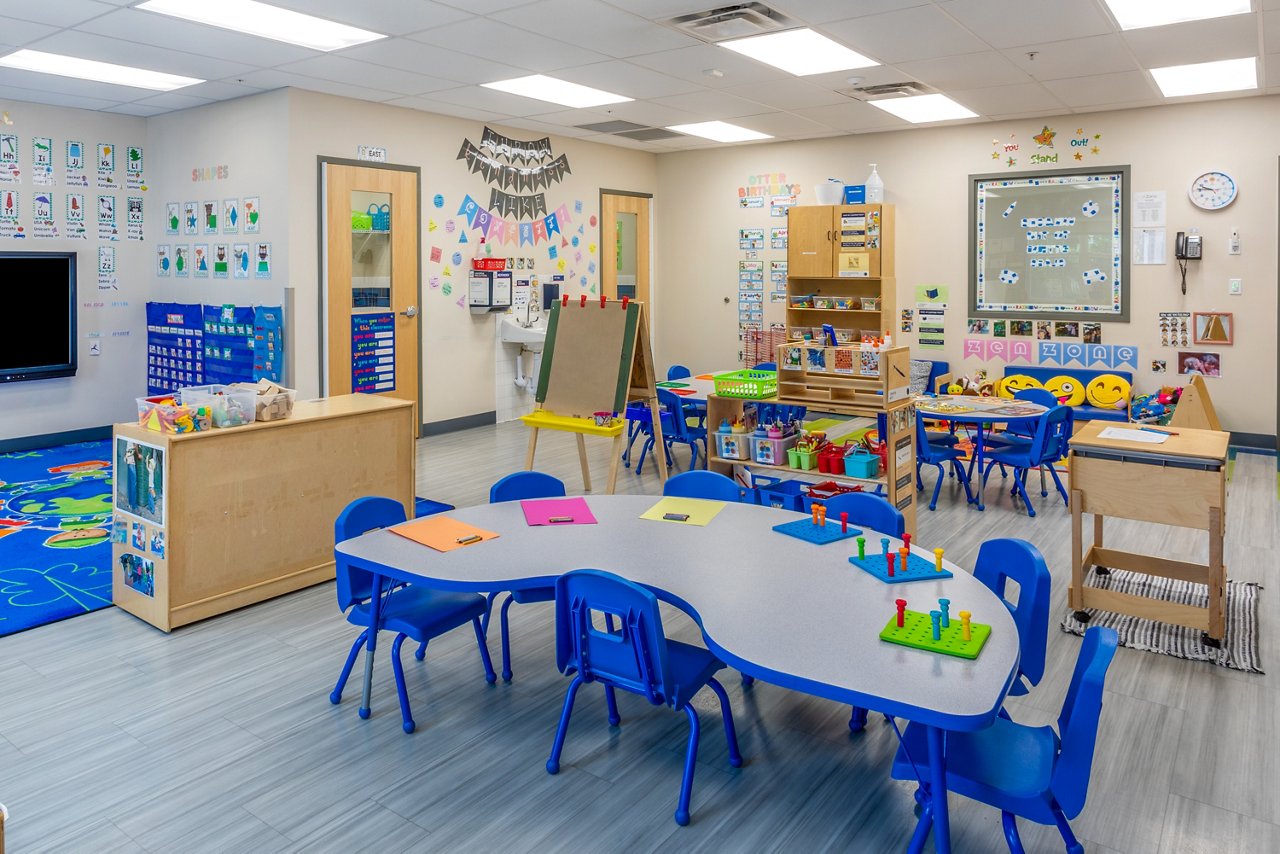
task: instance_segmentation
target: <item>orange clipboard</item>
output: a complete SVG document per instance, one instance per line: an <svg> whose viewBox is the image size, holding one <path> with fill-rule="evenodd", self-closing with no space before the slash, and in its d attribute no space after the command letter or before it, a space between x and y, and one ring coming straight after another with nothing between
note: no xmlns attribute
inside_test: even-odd
<svg viewBox="0 0 1280 854"><path fill-rule="evenodd" d="M499 534L481 529L466 523L441 515L434 515L392 527L390 531L441 552L447 552L492 539L497 538Z"/></svg>

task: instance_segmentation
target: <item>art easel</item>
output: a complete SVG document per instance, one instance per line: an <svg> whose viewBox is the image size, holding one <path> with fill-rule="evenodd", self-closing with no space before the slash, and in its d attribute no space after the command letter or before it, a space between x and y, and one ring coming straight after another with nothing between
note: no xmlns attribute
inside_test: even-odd
<svg viewBox="0 0 1280 854"><path fill-rule="evenodd" d="M1220 431L1222 428L1203 377L1198 374L1193 374L1184 388L1169 423L1170 427L1176 428L1180 427Z"/></svg>
<svg viewBox="0 0 1280 854"><path fill-rule="evenodd" d="M595 412L624 413L629 400L645 400L652 418L655 456L663 482L667 474L653 363L643 305L626 299L614 302L602 297L593 301L582 295L575 306L567 295L551 308L537 389L535 410L521 419L531 430L525 464L527 470L533 469L539 430L546 429L575 433L577 442L585 492L592 489L584 436L591 435L613 438L607 492L614 494L626 421L620 417L607 427L595 424Z"/></svg>

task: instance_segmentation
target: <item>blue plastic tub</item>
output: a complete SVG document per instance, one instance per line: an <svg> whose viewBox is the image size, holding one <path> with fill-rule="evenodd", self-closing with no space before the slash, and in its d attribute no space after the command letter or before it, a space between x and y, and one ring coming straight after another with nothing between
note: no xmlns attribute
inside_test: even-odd
<svg viewBox="0 0 1280 854"><path fill-rule="evenodd" d="M428 499L416 497L414 507L414 517L419 518L456 509L453 505Z"/></svg>

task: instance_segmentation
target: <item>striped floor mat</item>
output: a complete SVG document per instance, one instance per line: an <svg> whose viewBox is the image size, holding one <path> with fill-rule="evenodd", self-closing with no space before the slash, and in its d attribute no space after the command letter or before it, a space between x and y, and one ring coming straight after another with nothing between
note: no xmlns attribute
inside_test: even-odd
<svg viewBox="0 0 1280 854"><path fill-rule="evenodd" d="M1089 625L1109 626L1118 632L1120 646L1191 660L1204 661L1244 672L1263 673L1258 651L1258 603L1261 586L1254 583L1228 581L1226 593L1226 637L1220 650L1201 644L1201 630L1091 609L1092 618L1088 624L1077 621L1069 609L1061 622L1062 631L1082 636ZM1092 570L1086 580L1086 585L1183 604L1205 607L1207 600L1206 585L1114 569L1109 576L1098 576Z"/></svg>

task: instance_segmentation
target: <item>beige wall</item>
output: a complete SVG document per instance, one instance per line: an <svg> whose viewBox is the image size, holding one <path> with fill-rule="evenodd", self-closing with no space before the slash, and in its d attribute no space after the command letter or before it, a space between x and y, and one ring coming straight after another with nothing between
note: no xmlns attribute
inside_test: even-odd
<svg viewBox="0 0 1280 854"><path fill-rule="evenodd" d="M1240 432L1276 433L1277 139L1280 134L1280 97L1258 97L1165 107L665 154L658 157L658 195L671 200L656 217L656 277L661 290L655 327L658 364L677 362L703 368L733 364L737 351L736 267L743 254L738 250L736 228L779 224L758 210L739 210L735 194L751 175L780 172L802 187L801 204L814 204L812 186L832 175L860 184L874 161L886 185L886 200L896 206L899 304L912 307L914 285L940 283L951 287L945 355L960 372L980 368L977 360L960 360L967 310L967 175L998 171L991 141L1015 134L1025 163L1032 136L1046 123L1068 138L1077 127L1101 135L1099 156L1087 156L1081 165L1130 164L1134 191L1166 190L1170 252L1174 232L1198 226L1205 239L1205 260L1192 264L1185 298L1180 292L1175 265L1131 267L1131 323L1103 325L1104 344L1137 344L1140 358L1134 381L1140 391L1182 380L1174 373L1155 375L1150 370L1151 359L1167 359L1173 372L1176 350L1159 346L1158 311L1229 311L1235 314L1236 344L1223 348L1223 377L1207 381L1224 426ZM1205 212L1191 206L1186 193L1191 178L1211 168L1232 173L1241 188L1236 202L1223 212ZM1240 229L1244 252L1238 257L1227 256L1227 239L1233 227ZM1230 277L1243 278L1242 296L1226 294Z"/></svg>
<svg viewBox="0 0 1280 854"><path fill-rule="evenodd" d="M455 212L465 194L487 205L490 185L455 158L465 137L478 145L485 123L444 117L407 109L295 90L289 90L290 271L298 292L294 355L299 385L310 392L319 390L317 324L318 315L317 208L317 155L354 159L360 143L387 148L389 163L422 167L423 262L423 422L431 423L495 410L494 320L489 315L473 315L455 303L465 290L466 270L475 243L458 244L458 236L466 221ZM552 136L553 153L567 155L572 172L561 182L543 190L550 210L583 201L582 215L574 214L570 238L584 225L579 249L556 246L576 274L563 291L575 296L599 283L599 228L589 224L589 217L598 216L600 187L654 193L657 183L655 157L651 154ZM509 251L537 258L536 270L544 281L560 272L549 258L546 243ZM544 134L494 126L494 130L516 139L537 139ZM454 252L462 252L462 268L448 263L452 277L443 277L444 268ZM445 263L433 264L428 258L433 244L441 247ZM431 276L441 276L442 288L430 287ZM451 234L443 226L450 219L459 227ZM445 206L436 209L432 200L439 193ZM450 296L442 293L445 280L453 284ZM573 252L582 251L582 262L573 261ZM578 284L585 275L587 287Z"/></svg>

